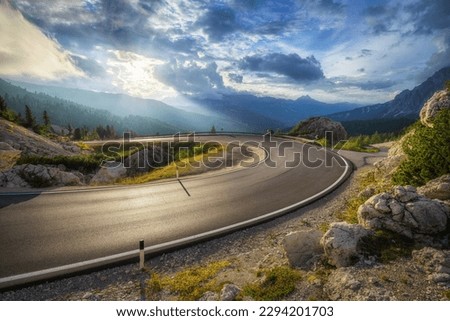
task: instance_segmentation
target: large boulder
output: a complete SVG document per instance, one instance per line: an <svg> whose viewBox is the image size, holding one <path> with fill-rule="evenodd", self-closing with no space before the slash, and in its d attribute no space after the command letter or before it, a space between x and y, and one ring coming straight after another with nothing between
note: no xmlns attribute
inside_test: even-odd
<svg viewBox="0 0 450 321"><path fill-rule="evenodd" d="M350 224L343 222L336 222L331 224L330 228L323 236L320 242L323 247L329 263L337 267L345 267L354 264L359 258L359 248L361 239L371 234L371 232L360 225L354 224Z"/></svg>
<svg viewBox="0 0 450 321"><path fill-rule="evenodd" d="M319 244L323 233L314 229L303 230L290 233L283 239L283 246L287 256L289 263L293 266L305 269L311 268L323 254L323 247Z"/></svg>
<svg viewBox="0 0 450 321"><path fill-rule="evenodd" d="M450 92L446 90L442 90L435 93L424 105L420 112L420 120L422 124L429 127L433 127L433 121L434 117L438 114L438 112L446 108L450 108Z"/></svg>
<svg viewBox="0 0 450 321"><path fill-rule="evenodd" d="M437 178L430 181L425 185L418 188L417 192L431 199L450 200L450 175L448 174Z"/></svg>
<svg viewBox="0 0 450 321"><path fill-rule="evenodd" d="M382 229L389 230L412 239L420 237L420 235L434 235L446 230L449 213L449 209L439 201L429 199L418 194L413 186L398 186L394 188L393 193L383 193L375 195L368 199L364 204L360 206L357 213L358 217L358 222L366 228L375 229Z"/></svg>
<svg viewBox="0 0 450 321"><path fill-rule="evenodd" d="M312 117L297 124L291 132L293 134L311 139L320 139L325 137L325 132L332 132L334 141L336 142L347 139L348 134L342 124L338 122L325 117Z"/></svg>
<svg viewBox="0 0 450 321"><path fill-rule="evenodd" d="M63 171L56 167L52 166L26 164L15 166L9 170L0 174L0 187L7 187L11 188L22 187L39 187L62 186L74 186L83 185L81 173L75 173Z"/></svg>

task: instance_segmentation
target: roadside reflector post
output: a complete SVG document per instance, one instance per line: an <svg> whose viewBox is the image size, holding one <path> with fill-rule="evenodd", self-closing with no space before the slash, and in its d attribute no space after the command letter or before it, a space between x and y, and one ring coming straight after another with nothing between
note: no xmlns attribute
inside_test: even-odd
<svg viewBox="0 0 450 321"><path fill-rule="evenodd" d="M177 164L176 167L176 178L179 179L179 172Z"/></svg>
<svg viewBox="0 0 450 321"><path fill-rule="evenodd" d="M140 254L140 262L139 266L140 270L144 270L145 268L145 263L144 246L144 240L140 240L139 244Z"/></svg>

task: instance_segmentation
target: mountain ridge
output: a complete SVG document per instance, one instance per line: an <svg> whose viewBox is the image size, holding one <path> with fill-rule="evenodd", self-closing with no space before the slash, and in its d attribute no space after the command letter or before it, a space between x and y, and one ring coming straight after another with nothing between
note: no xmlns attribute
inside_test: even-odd
<svg viewBox="0 0 450 321"><path fill-rule="evenodd" d="M441 69L434 74L422 83L411 90L407 89L399 93L393 100L383 103L366 106L343 112L330 114L326 116L338 121L345 121L366 120L377 119L408 118L417 119L421 108L426 101L438 90L443 88L445 84L445 81L450 79L450 66Z"/></svg>

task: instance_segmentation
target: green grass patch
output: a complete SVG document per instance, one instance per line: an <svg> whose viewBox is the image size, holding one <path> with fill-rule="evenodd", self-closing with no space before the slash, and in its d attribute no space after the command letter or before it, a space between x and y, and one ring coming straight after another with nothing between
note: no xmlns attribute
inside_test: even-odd
<svg viewBox="0 0 450 321"><path fill-rule="evenodd" d="M402 257L410 257L414 246L414 242L408 238L392 232L383 230L378 230L372 235L367 236L361 240L360 247L361 253L368 256L377 256L379 261L382 263L388 263Z"/></svg>
<svg viewBox="0 0 450 321"><path fill-rule="evenodd" d="M157 274L153 274L147 284L147 297L151 299L157 297L158 293L164 289L166 289L177 295L180 300L189 301L198 300L207 291L218 292L222 289L223 284L214 279L217 275L220 272L229 266L231 262L225 261L217 261L209 264L205 266L201 266L187 269L182 271L171 277L161 277Z"/></svg>
<svg viewBox="0 0 450 321"><path fill-rule="evenodd" d="M263 281L249 284L244 287L243 291L243 295L252 297L254 300L263 301L276 301L284 298L295 290L297 283L303 278L300 272L287 266L278 266L280 267L275 267L269 270L260 271L264 277Z"/></svg>
<svg viewBox="0 0 450 321"><path fill-rule="evenodd" d="M368 198L356 196L349 199L345 200L345 208L342 212L338 214L338 218L350 224L356 224L358 223L357 212L358 209Z"/></svg>
<svg viewBox="0 0 450 321"><path fill-rule="evenodd" d="M104 155L94 154L92 155L60 156L49 157L45 156L21 156L17 162L18 165L24 164L43 165L58 165L62 164L69 169L76 170L87 173L90 172L95 171L100 165L105 158Z"/></svg>

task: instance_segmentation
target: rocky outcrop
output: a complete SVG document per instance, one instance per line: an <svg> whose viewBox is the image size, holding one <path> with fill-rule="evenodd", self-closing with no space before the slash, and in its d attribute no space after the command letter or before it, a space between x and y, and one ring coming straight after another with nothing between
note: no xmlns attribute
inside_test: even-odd
<svg viewBox="0 0 450 321"><path fill-rule="evenodd" d="M437 283L444 283L450 286L450 250L440 250L429 247L424 248L419 250L413 251L412 256L415 262L419 264L423 268L424 268L428 275L428 279L429 279Z"/></svg>
<svg viewBox="0 0 450 321"><path fill-rule="evenodd" d="M379 281L373 278L361 278L355 267L348 267L346 268L340 268L331 273L324 287L324 291L332 301L336 301L340 300L363 301L383 301L396 300L396 299L392 292L382 287Z"/></svg>
<svg viewBox="0 0 450 321"><path fill-rule="evenodd" d="M347 137L347 133L345 129L341 123L332 120L328 118L322 117L312 117L297 124L291 132L291 134L308 138L309 139L320 139L325 137L325 132L332 132L334 141L337 142L341 140L345 140Z"/></svg>
<svg viewBox="0 0 450 321"><path fill-rule="evenodd" d="M58 167L52 166L26 164L16 166L5 172L0 173L0 187L16 188L19 187L38 187L61 186L74 186L83 185L83 175L78 172L69 172L59 169Z"/></svg>
<svg viewBox="0 0 450 321"><path fill-rule="evenodd" d="M437 199L445 201L450 199L450 175L444 175L440 177L430 181L425 185L418 188L417 192L431 199Z"/></svg>
<svg viewBox="0 0 450 321"><path fill-rule="evenodd" d="M291 266L298 267L304 269L311 269L322 255L324 251L320 243L323 233L318 230L312 229L308 229L308 230L292 232L285 237L283 241L283 245L286 255Z"/></svg>
<svg viewBox="0 0 450 321"><path fill-rule="evenodd" d="M402 162L407 159L407 156L403 150L402 146L407 138L414 134L414 131L410 131L404 135L399 141L397 141L389 148L388 157L385 158L379 161L374 164L376 171L375 173L378 178L385 180L389 180Z"/></svg>
<svg viewBox="0 0 450 321"><path fill-rule="evenodd" d="M360 225L354 225L343 222L338 222L336 223L332 223L329 230L325 233L320 242L322 245L329 263L337 267L345 267L354 264L359 258L359 254L358 252L361 239L371 234L371 232Z"/></svg>
<svg viewBox="0 0 450 321"><path fill-rule="evenodd" d="M433 120L436 115L442 110L450 107L450 92L446 90L442 90L435 93L424 105L420 112L420 120L422 124L429 127L433 127Z"/></svg>
<svg viewBox="0 0 450 321"><path fill-rule="evenodd" d="M127 170L122 163L116 162L105 162L90 181L90 185L97 185L113 183L122 178L126 177L127 173Z"/></svg>
<svg viewBox="0 0 450 321"><path fill-rule="evenodd" d="M412 239L416 238L420 238L420 235L433 235L445 231L447 227L447 223L449 216L449 209L439 201L430 199L418 194L413 186L397 186L392 193L382 193L373 196L358 208L358 222L365 227L371 229L384 229L394 232Z"/></svg>

